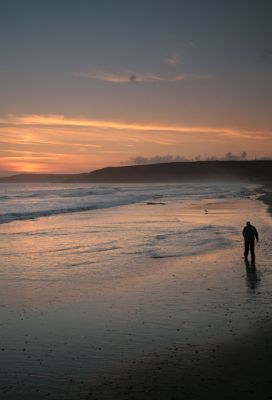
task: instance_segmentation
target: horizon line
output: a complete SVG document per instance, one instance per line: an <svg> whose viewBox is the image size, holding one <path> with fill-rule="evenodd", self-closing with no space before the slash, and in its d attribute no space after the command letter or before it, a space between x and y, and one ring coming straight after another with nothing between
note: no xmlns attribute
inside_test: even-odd
<svg viewBox="0 0 272 400"><path fill-rule="evenodd" d="M22 175L74 175L89 174L93 172L109 168L118 168L135 167L153 165L159 165L183 163L210 163L219 162L217 163L225 162L229 163L230 162L239 162L243 163L248 162L265 162L269 161L272 162L272 159L268 158L256 158L254 159L236 159L231 160L223 159L215 159L193 160L195 159L190 160L170 161L164 162L135 164L130 164L115 166L111 166L111 165L96 169L91 170L84 172L38 172L16 171L10 171L0 170L0 178L8 178L13 176ZM1 174L6 174L5 176Z"/></svg>

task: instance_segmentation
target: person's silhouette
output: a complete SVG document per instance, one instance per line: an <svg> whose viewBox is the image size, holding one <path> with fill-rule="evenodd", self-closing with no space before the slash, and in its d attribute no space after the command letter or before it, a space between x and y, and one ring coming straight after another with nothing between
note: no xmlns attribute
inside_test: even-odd
<svg viewBox="0 0 272 400"><path fill-rule="evenodd" d="M247 258L250 250L252 260L254 261L255 259L255 252L254 250L255 238L258 242L259 240L259 236L256 228L248 221L243 229L243 232L242 232L244 239L244 256L246 260Z"/></svg>

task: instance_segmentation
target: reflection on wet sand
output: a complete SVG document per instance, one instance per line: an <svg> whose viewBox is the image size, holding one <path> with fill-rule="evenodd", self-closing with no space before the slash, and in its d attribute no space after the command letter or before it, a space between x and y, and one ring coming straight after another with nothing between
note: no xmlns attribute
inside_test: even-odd
<svg viewBox="0 0 272 400"><path fill-rule="evenodd" d="M246 277L247 285L249 289L255 291L259 286L261 281L260 274L256 267L255 258L252 258L250 263L248 259L249 258L245 258L246 273Z"/></svg>

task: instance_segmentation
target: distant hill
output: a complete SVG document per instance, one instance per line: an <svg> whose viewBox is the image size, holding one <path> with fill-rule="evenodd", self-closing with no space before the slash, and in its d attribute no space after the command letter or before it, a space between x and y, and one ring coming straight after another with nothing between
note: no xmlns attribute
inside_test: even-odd
<svg viewBox="0 0 272 400"><path fill-rule="evenodd" d="M23 174L18 174L7 177L0 177L0 183L5 183L3 182L10 183L65 183L82 182L86 181L87 183L90 173L76 174L50 174L28 173L21 173Z"/></svg>
<svg viewBox="0 0 272 400"><path fill-rule="evenodd" d="M272 178L272 161L268 160L257 160L255 161L208 161L186 162L178 162L158 164L125 166L119 167L109 167L97 170L89 173L75 174L19 174L3 178L0 178L0 183L36 183L40 182L53 183L85 183L83 182L105 183L167 182L210 181L242 180L252 182L271 182Z"/></svg>

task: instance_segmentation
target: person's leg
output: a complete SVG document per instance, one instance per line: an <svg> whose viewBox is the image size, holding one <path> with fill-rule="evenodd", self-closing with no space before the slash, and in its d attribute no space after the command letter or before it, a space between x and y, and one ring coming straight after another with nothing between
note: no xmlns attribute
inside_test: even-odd
<svg viewBox="0 0 272 400"><path fill-rule="evenodd" d="M248 257L249 249L249 242L245 240L244 243L244 255L246 259Z"/></svg>
<svg viewBox="0 0 272 400"><path fill-rule="evenodd" d="M254 244L254 240L252 241L250 241L250 249L251 257L254 258L255 258Z"/></svg>

